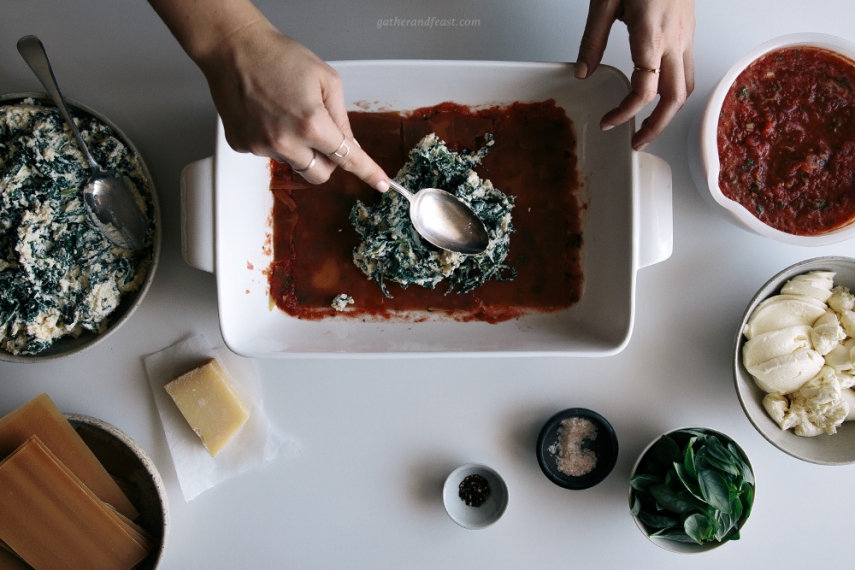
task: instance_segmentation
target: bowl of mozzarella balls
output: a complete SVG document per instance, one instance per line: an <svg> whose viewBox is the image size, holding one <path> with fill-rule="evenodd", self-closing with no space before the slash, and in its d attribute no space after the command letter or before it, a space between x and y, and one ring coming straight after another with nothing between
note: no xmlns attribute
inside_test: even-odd
<svg viewBox="0 0 855 570"><path fill-rule="evenodd" d="M855 258L829 256L816 258L794 264L777 274L760 289L749 304L740 323L735 344L734 377L739 400L748 418L761 435L782 451L801 460L824 465L845 465L855 462L855 319Z"/></svg>

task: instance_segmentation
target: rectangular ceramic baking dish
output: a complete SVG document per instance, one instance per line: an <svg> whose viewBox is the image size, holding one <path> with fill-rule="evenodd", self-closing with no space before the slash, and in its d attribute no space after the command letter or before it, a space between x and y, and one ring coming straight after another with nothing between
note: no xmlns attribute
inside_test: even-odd
<svg viewBox="0 0 855 570"><path fill-rule="evenodd" d="M671 173L668 164L653 155L632 151L629 141L635 125L627 124L603 133L598 127L600 118L626 95L630 84L619 70L602 65L587 81L574 79L572 64L453 61L352 61L330 63L342 77L348 110L409 110L449 101L472 106L553 100L567 112L575 127L582 202L586 205L583 239L584 290L579 303L561 312L529 315L495 325L479 322L367 322L332 319L311 322L294 318L271 306L265 272L271 261L270 245L272 194L267 191L270 176L267 159L235 152L227 144L219 122L215 155L187 166L182 175L182 241L185 258L192 266L216 273L221 330L225 343L236 353L257 358L321 356L544 355L601 356L616 354L627 345L633 326L636 271L670 257L672 246Z"/></svg>

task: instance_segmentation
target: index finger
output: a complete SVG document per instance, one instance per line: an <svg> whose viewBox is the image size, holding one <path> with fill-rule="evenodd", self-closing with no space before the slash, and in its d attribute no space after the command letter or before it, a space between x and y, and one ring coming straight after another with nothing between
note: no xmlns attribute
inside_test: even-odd
<svg viewBox="0 0 855 570"><path fill-rule="evenodd" d="M352 173L379 191L384 192L389 188L388 177L379 165L361 148L352 136L342 133L342 138L338 147L332 152L327 154L328 159L345 170Z"/></svg>

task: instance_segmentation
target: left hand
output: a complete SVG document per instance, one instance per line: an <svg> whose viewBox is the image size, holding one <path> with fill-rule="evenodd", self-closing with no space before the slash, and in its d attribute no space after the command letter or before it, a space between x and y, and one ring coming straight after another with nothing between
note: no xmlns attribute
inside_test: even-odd
<svg viewBox="0 0 855 570"><path fill-rule="evenodd" d="M692 48L695 23L694 0L591 0L588 17L577 60L576 76L582 79L590 76L601 61L612 25L618 20L624 21L628 29L631 54L635 68L631 77L631 92L623 99L618 107L608 112L602 119L600 125L604 131L628 121L659 95L660 99L648 118L644 120L632 139L632 147L639 151L661 134L694 89L694 61Z"/></svg>

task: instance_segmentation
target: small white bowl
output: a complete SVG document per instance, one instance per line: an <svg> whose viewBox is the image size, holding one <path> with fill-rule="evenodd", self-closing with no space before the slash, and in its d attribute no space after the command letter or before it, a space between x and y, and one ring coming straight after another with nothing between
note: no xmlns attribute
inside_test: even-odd
<svg viewBox="0 0 855 570"><path fill-rule="evenodd" d="M448 514L453 521L465 529L476 530L486 528L501 518L506 509L508 501L508 491L505 482L496 471L484 465L473 463L469 463L457 468L446 479L443 489L443 503ZM486 479L490 489L490 493L485 503L478 507L468 506L459 496L459 485L468 475L480 475Z"/></svg>
<svg viewBox="0 0 855 570"><path fill-rule="evenodd" d="M811 236L789 234L766 225L740 204L724 196L719 186L720 167L717 136L719 117L725 97L740 73L754 61L768 52L790 46L812 46L835 52L855 61L855 44L834 36L815 33L798 33L775 38L756 47L736 62L722 78L713 90L700 122L691 136L689 147L694 150L694 156L690 156L690 164L695 183L701 195L717 209L721 208L738 225L762 236L791 245L806 246L822 246L840 242L855 237L855 222L827 233Z"/></svg>
<svg viewBox="0 0 855 570"><path fill-rule="evenodd" d="M151 534L155 541L156 545L145 559L136 566L134 570L156 570L160 565L168 541L170 521L168 499L164 484L153 462L142 448L121 430L106 422L89 416L76 414L65 414L65 416L93 453L113 477L121 479L127 487L126 492L131 502L141 515L134 521Z"/></svg>
<svg viewBox="0 0 855 570"><path fill-rule="evenodd" d="M821 435L814 437L803 437L795 435L791 430L783 431L767 413L761 403L766 393L759 388L743 365L742 348L746 340L742 331L750 316L760 302L779 293L784 283L795 276L813 271L835 271L834 284L848 287L855 292L855 259L846 257L826 256L799 262L783 270L773 277L755 294L746 309L736 331L733 367L736 390L743 409L750 422L764 438L777 448L792 456L807 462L824 465L846 465L855 463L855 422L844 422L834 435Z"/></svg>

